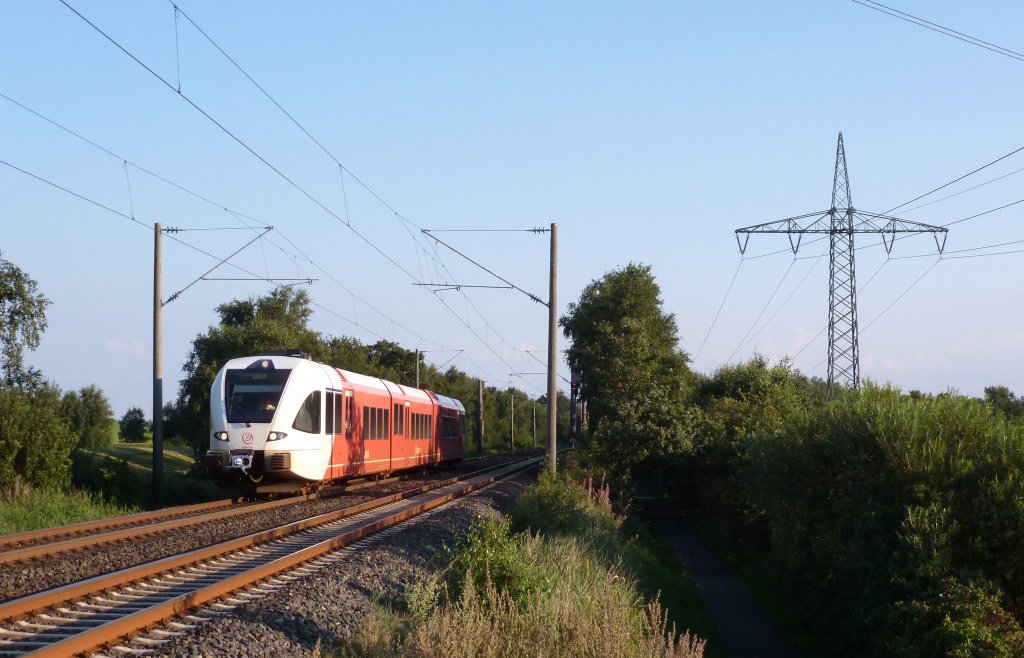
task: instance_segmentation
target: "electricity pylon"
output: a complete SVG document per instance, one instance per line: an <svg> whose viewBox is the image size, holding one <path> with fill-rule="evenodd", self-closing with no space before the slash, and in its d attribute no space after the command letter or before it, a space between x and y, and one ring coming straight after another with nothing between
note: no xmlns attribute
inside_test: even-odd
<svg viewBox="0 0 1024 658"><path fill-rule="evenodd" d="M799 250L804 234L827 234L830 238L830 251L828 373L829 398L835 397L837 385L857 389L859 385L859 359L854 247L854 233L880 234L887 254L891 253L897 234L932 233L940 255L944 248L948 229L889 216L856 210L852 205L842 133L838 134L831 208L827 211L802 215L772 222L737 229L735 233L741 254L745 254L750 235L756 233L781 233L787 235L794 256Z"/></svg>

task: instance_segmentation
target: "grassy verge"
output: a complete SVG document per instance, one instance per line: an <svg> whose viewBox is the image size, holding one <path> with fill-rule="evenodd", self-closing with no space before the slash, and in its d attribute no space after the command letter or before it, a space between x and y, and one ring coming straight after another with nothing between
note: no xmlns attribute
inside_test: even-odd
<svg viewBox="0 0 1024 658"><path fill-rule="evenodd" d="M678 574L667 574L642 540L624 537L621 520L612 513L606 490L583 490L568 480L543 475L539 483L523 491L508 521L481 520L450 549L442 578L407 585L404 609L396 611L376 606L362 632L351 642L326 652L336 656L427 656L440 655L512 657L525 656L651 656L696 658L704 655L704 641L691 633L675 631L695 626L683 614L666 612L661 599L645 594L660 589L683 608L697 600L694 584ZM685 622L673 627L669 618ZM641 579L651 579L651 583L642 586Z"/></svg>
<svg viewBox="0 0 1024 658"><path fill-rule="evenodd" d="M149 508L151 499L152 444L132 443L78 451L74 454L72 470L74 485L120 505ZM169 506L203 502L227 497L231 494L209 480L191 476L190 471L193 464L190 448L182 446L164 445L164 503Z"/></svg>
<svg viewBox="0 0 1024 658"><path fill-rule="evenodd" d="M80 491L70 493L42 490L28 490L5 496L5 502L0 508L0 534L19 532L136 512L137 508L120 506L105 500L101 497Z"/></svg>

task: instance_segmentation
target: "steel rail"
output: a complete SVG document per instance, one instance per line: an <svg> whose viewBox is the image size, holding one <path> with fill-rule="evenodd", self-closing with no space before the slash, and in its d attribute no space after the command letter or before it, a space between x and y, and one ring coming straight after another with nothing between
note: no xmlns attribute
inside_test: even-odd
<svg viewBox="0 0 1024 658"><path fill-rule="evenodd" d="M232 498L192 505L168 508L153 511L81 522L61 526L45 528L17 533L5 534L0 535L0 548L42 540L51 540L59 537L83 535L104 529L127 525L140 524L181 516L234 505Z"/></svg>
<svg viewBox="0 0 1024 658"><path fill-rule="evenodd" d="M124 526L136 526L164 520L190 516L222 508L242 509L237 497L233 497L154 511L80 522L71 524L4 534L0 534L0 552L7 546L14 546L26 543L37 545L48 542L52 543L64 537L81 537ZM327 487L312 493L297 493L291 501L310 500L318 498L334 497L342 493L364 489L409 478L412 474L403 474L381 479L370 477L357 479L341 485ZM466 457L465 462L474 462L487 456ZM254 512L263 509L250 505L245 508ZM4 564L3 553L0 553L0 564Z"/></svg>
<svg viewBox="0 0 1024 658"><path fill-rule="evenodd" d="M427 500L401 500L363 510L372 516L356 524L352 518L341 528L319 528L306 537L307 545L294 548L286 544L303 540L299 535L266 546L269 559L240 571L230 566L231 559L241 562L254 560L251 549L234 558L224 555L218 568L230 572L227 576L198 587L178 586L166 583L174 577L184 582L186 574L165 575L162 583L148 585L148 589L133 589L132 593L106 592L103 599L93 604L78 604L84 608L103 610L102 617L114 617L87 628L94 620L80 619L66 628L81 631L71 636L45 632L34 634L7 630L6 635L26 636L23 643L33 648L26 655L41 657L72 655L92 651L162 622L184 614L239 590L299 566L311 560L438 507L460 497L527 469L539 462L538 457L485 470L498 472L473 474L462 481L455 477L442 485L426 485L417 489L429 489L418 494ZM159 587L172 595L154 603L141 600L157 596ZM57 628L51 624L26 624L34 627ZM85 611L65 611L68 615L86 615ZM397 511L387 512L388 505L400 507ZM429 491L438 488L446 489L430 496ZM204 571L201 580L212 580ZM166 569L157 569L156 573L164 574Z"/></svg>
<svg viewBox="0 0 1024 658"><path fill-rule="evenodd" d="M0 603L0 621L6 621L42 610L60 603L82 598L98 592L132 583L159 573L181 568L233 551L250 547L399 501L494 470L504 465L498 465L421 486L277 527L153 561L8 601Z"/></svg>
<svg viewBox="0 0 1024 658"><path fill-rule="evenodd" d="M0 536L0 548L28 543L30 545L0 551L0 565L41 558L63 552L96 546L200 524L217 521L300 502L337 496L344 493L361 490L409 478L409 473L380 479L373 479L324 489L316 493L300 494L279 500L245 505L236 504L230 499L97 520Z"/></svg>

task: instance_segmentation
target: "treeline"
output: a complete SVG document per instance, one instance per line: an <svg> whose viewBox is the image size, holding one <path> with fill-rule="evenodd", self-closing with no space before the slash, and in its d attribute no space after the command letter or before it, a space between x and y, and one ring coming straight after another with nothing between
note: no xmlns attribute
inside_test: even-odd
<svg viewBox="0 0 1024 658"><path fill-rule="evenodd" d="M165 435L181 437L192 446L197 458L208 449L210 432L209 401L210 389L217 372L231 358L274 350L299 349L314 360L352 371L387 379L405 386L416 385L416 353L386 339L367 345L353 338L322 335L308 327L313 312L308 295L302 290L279 288L266 295L228 302L217 307L219 322L193 340L193 348L183 369L185 374L176 402L164 408ZM547 440L545 396L534 398L519 389L485 386L483 413L485 450L509 449L512 430L512 409L514 396L515 444L518 449L532 445L534 404L537 410L537 443L542 446ZM426 362L420 353L419 387L462 400L467 410L466 442L471 450L474 446L478 423L478 380L454 367L442 371ZM559 432L568 427L568 402L563 396L559 405Z"/></svg>
<svg viewBox="0 0 1024 658"><path fill-rule="evenodd" d="M38 370L24 366L24 351L37 348L47 325L46 309L50 301L38 291L37 283L26 273L10 262L0 258L0 394L0 491L10 491L24 486L46 488L67 489L71 484L71 461L75 449L108 445L118 438L118 425L105 395L96 385L65 392Z"/></svg>
<svg viewBox="0 0 1024 658"><path fill-rule="evenodd" d="M933 396L868 383L829 402L824 382L807 378L785 362L772 366L762 357L703 376L688 369L686 354L677 348L675 319L661 310L660 292L648 267L631 265L592 283L562 319L573 367L582 371L590 440L586 455L592 467L608 470L622 484L658 485L694 519L769 573L773 584L794 606L813 643L810 655L927 657L1024 655L1024 478L1024 402L1004 387L989 387L983 400L950 393Z"/></svg>

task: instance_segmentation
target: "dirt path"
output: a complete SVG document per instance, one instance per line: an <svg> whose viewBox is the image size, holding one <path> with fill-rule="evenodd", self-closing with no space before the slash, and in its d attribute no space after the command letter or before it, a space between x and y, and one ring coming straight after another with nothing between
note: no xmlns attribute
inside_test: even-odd
<svg viewBox="0 0 1024 658"><path fill-rule="evenodd" d="M674 547L676 553L686 570L696 583L706 607L713 618L729 653L734 658L795 658L795 654L790 650L765 612L759 607L745 587L734 580L720 561L698 541L694 535L667 514L656 514L657 526L667 541Z"/></svg>

